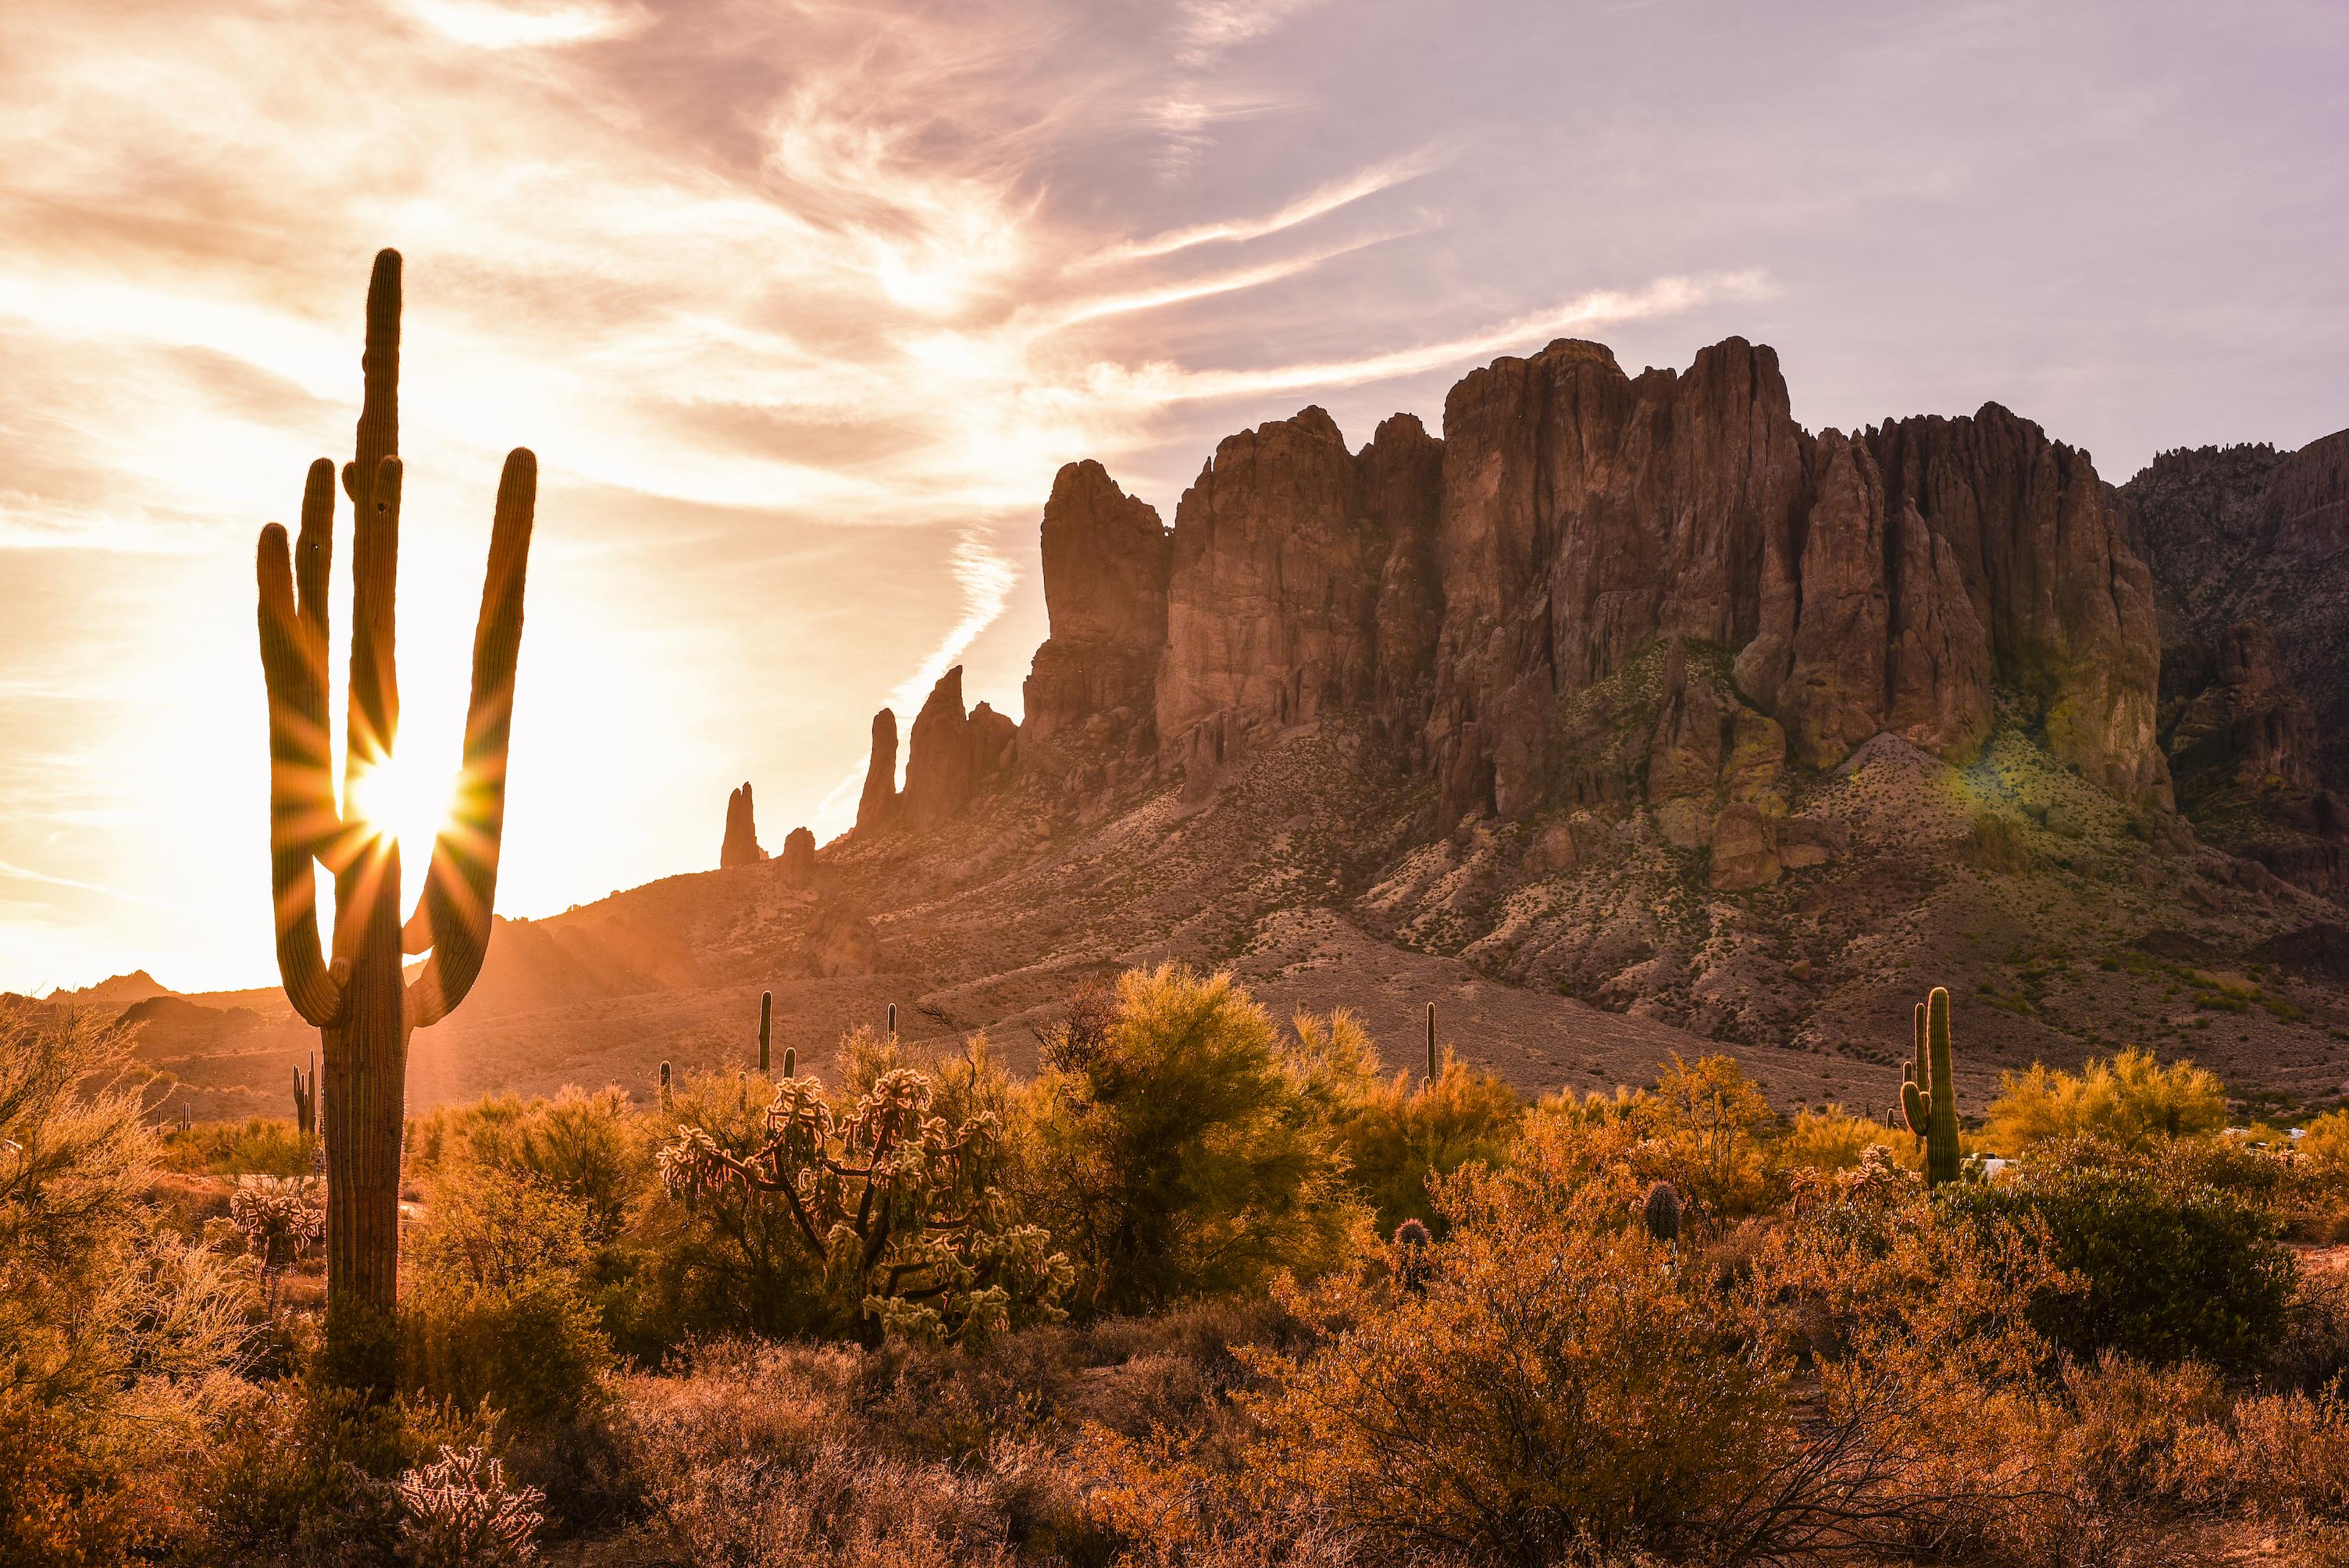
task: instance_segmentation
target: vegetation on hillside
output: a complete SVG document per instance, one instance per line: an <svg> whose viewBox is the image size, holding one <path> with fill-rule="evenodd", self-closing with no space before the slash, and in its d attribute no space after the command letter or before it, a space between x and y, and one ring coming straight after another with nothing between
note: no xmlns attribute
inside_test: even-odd
<svg viewBox="0 0 2349 1568"><path fill-rule="evenodd" d="M1460 1053L1392 1078L1347 1012L1275 1022L1230 978L1167 966L1076 996L1033 1081L1005 1075L981 1039L926 1059L869 1030L845 1040L832 1076L688 1073L661 1107L609 1090L480 1100L410 1122L397 1395L370 1401L323 1377L308 1146L288 1126L154 1133L120 1072L119 1033L0 1016L0 1560L25 1564L590 1561L688 1564L1656 1563L2121 1563L2247 1533L2321 1563L2349 1547L2349 1276L2294 1248L2349 1215L2349 1114L2319 1118L2300 1140L2231 1135L2209 1075L2127 1053L2079 1072L2013 1075L1974 1132L1961 1176L1928 1189L1917 1137L1825 1106L1781 1116L1727 1057L1671 1062L1651 1087L1526 1103Z"/></svg>

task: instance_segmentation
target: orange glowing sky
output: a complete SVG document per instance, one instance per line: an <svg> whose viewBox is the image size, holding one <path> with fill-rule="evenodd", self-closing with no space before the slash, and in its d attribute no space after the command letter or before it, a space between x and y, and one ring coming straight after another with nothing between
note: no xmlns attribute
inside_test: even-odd
<svg viewBox="0 0 2349 1568"><path fill-rule="evenodd" d="M2322 4L1828 5L1256 0L799 5L727 0L16 0L0 9L0 988L44 991L141 966L182 989L270 981L264 709L254 634L254 533L293 514L309 459L349 452L367 262L386 243L408 257L401 681L409 760L428 775L454 768L491 500L503 449L532 445L544 465L514 733L502 911L535 915L716 860L727 789L751 779L769 848L794 823L845 827L873 709L915 705L949 663L968 665L967 693L1011 712L1043 620L1033 530L1056 467L1094 456L1166 515L1219 435L1321 402L1357 441L1397 407L1436 420L1444 387L1472 365L1570 333L1609 341L1628 366L1672 365L1730 332L1775 344L1813 426L2005 401L2093 451L2114 480L2168 444L2311 438L2349 422L2349 20Z"/></svg>

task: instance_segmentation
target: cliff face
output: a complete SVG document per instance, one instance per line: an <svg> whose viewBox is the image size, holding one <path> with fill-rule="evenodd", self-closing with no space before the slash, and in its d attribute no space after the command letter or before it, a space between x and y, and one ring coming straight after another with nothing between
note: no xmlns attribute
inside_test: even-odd
<svg viewBox="0 0 2349 1568"><path fill-rule="evenodd" d="M1153 751L1155 745L1154 721L1161 655L1167 639L1170 547L1155 510L1121 491L1100 464L1088 460L1063 467L1046 504L1041 527L1041 558L1050 637L1038 649L1024 690L1023 738L1035 745L1073 730L1096 748Z"/></svg>
<svg viewBox="0 0 2349 1568"><path fill-rule="evenodd" d="M1994 405L1969 419L1913 419L1854 437L1799 429L1773 352L1733 339L1701 353L1689 371L1627 377L1602 347L1570 342L1470 375L1447 401L1440 542L1444 611L1429 740L1448 815L1479 810L1517 818L1557 798L1557 703L1609 677L1655 637L1692 638L1729 652L1742 699L1782 726L1792 761L1830 769L1875 735L1889 732L1953 761L1969 760L1991 727L1992 682L2015 689L2054 755L2124 799L2162 809L2171 798L2154 720L2158 672L2150 582L2085 459Z"/></svg>
<svg viewBox="0 0 2349 1568"><path fill-rule="evenodd" d="M1252 737L1331 713L1369 711L1382 694L1410 686L1423 658L1433 614L1425 575L1436 446L1413 421L1392 420L1358 459L1325 411L1310 407L1298 416L1226 438L1181 501L1174 526L1165 643L1154 701L1161 759L1173 766L1202 753L1193 731L1212 720L1223 761Z"/></svg>
<svg viewBox="0 0 2349 1568"><path fill-rule="evenodd" d="M1855 434L1799 428L1774 351L1733 337L1700 353L1689 369L1627 376L1603 346L1569 340L1472 372L1448 396L1441 441L1407 415L1389 419L1358 452L1319 407L1226 438L1180 502L1172 531L1092 462L1061 471L1042 519L1044 583L1050 631L1029 677L1024 727L988 714L983 743L944 682L914 726L904 799L886 789L895 737L879 729L861 825L937 826L1018 762L1081 796L1136 772L1180 777L1196 799L1255 745L1330 715L1368 722L1394 767L1437 780L1440 825L1479 814L1507 821L1602 796L1675 806L1674 841L1709 843L1733 806L1734 858L1760 868L1782 837L1780 769L1828 770L1882 734L1961 765L1980 752L2004 700L2054 758L2135 808L2168 810L2173 793L2157 714L2159 672L2153 581L2086 457L1994 404L1965 418L1910 418ZM1661 646L1686 649L1708 673L1693 685L1676 674L1665 719L1639 713L1639 746L1623 751L1590 727L1615 697L1581 701Z"/></svg>
<svg viewBox="0 0 2349 1568"><path fill-rule="evenodd" d="M2334 790L2349 789L2349 429L2284 455L2265 445L2167 451L2116 492L2161 595L2163 644L2217 649L2234 625L2256 620L2271 632L2282 679L2304 697L2318 727L2320 781Z"/></svg>

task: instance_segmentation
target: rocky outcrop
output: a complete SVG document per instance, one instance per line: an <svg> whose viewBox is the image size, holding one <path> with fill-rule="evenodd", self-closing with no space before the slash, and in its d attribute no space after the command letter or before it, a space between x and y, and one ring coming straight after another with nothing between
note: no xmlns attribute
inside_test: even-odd
<svg viewBox="0 0 2349 1568"><path fill-rule="evenodd" d="M2182 802L2192 806L2228 791L2311 790L2318 786L2318 750L2314 716L2282 674L2272 636L2263 624L2252 621L2229 629L2214 648L2188 644L2168 651L2164 665L2165 736L2168 753Z"/></svg>
<svg viewBox="0 0 2349 1568"><path fill-rule="evenodd" d="M1626 377L1604 347L1571 341L1471 374L1448 399L1439 546L1445 607L1430 739L1448 817L1476 810L1519 817L1556 796L1558 700L1608 678L1656 636L1694 637L1733 654L1738 687L1786 730L1791 758L1809 768L1833 767L1872 736L1889 731L1952 760L1969 760L1992 726L1993 681L2014 688L2056 757L2129 800L2165 808L2170 789L2154 725L2158 675L2150 581L2085 458L1993 404L1970 418L1908 420L1851 438L1832 430L1814 440L1794 424L1775 354L1734 338L1701 352L1689 372Z"/></svg>
<svg viewBox="0 0 2349 1568"><path fill-rule="evenodd" d="M1181 501L1174 531L1166 645L1156 690L1156 725L1161 761L1171 768L1209 750L1226 761L1258 734L1340 712L1372 713L1382 700L1404 708L1423 699L1441 613L1440 586L1430 578L1441 447L1413 418L1390 419L1360 456L1351 454L1327 412L1312 408L1226 439ZM1212 744L1193 732L1205 724L1216 731Z"/></svg>
<svg viewBox="0 0 2349 1568"><path fill-rule="evenodd" d="M2307 703L2316 723L2321 781L2333 790L2349 790L2349 429L2284 455L2265 445L2167 451L2116 492L2135 538L2149 564L2160 596L2164 645L2216 647L2238 624L2257 620L2271 628L2280 674Z"/></svg>
<svg viewBox="0 0 2349 1568"><path fill-rule="evenodd" d="M812 882L815 873L815 839L808 828L802 826L792 829L785 839L780 859L782 874L786 882L802 887Z"/></svg>
<svg viewBox="0 0 2349 1568"><path fill-rule="evenodd" d="M898 745L897 723L893 709L884 707L872 720L868 769L860 797L855 827L860 833L883 830L894 823L897 814L896 763Z"/></svg>
<svg viewBox="0 0 2349 1568"><path fill-rule="evenodd" d="M747 781L730 794L720 855L720 869L728 869L760 862L767 859L767 853L758 845L753 818L752 787Z"/></svg>
<svg viewBox="0 0 2349 1568"><path fill-rule="evenodd" d="M2183 643L2164 651L2163 729L2181 805L2213 844L2289 882L2328 895L2349 893L2349 801L2322 787L2318 727L2308 705L2284 678L2272 635L2258 622L2230 627L2215 646Z"/></svg>
<svg viewBox="0 0 2349 1568"><path fill-rule="evenodd" d="M1160 658L1166 640L1170 545L1156 511L1122 491L1098 462L1067 464L1058 473L1041 521L1040 552L1050 636L1038 649L1024 687L1023 740L1040 744L1073 730L1095 748L1131 749L1146 754L1155 748L1154 711Z"/></svg>
<svg viewBox="0 0 2349 1568"><path fill-rule="evenodd" d="M1071 464L1058 475L1041 525L1050 634L1031 669L1019 751L1063 799L1092 799L1102 783L1154 770L1199 802L1263 738L1336 714L1370 724L1390 764L1436 781L1438 823L1643 801L1676 845L1708 850L1727 804L1750 805L1767 839L1785 807L1779 769L1832 769L1881 734L1962 765L1978 754L2005 703L2058 760L2136 807L2166 811L2173 795L2157 717L2158 667L2153 582L2087 458L2000 407L1813 437L1796 425L1775 352L1733 337L1700 352L1689 369L1627 376L1605 346L1569 340L1472 372L1447 397L1443 441L1397 415L1358 453L1318 407L1226 438L1182 499L1171 535L1095 463ZM896 811L929 828L970 807L1013 748L1007 719L961 710L958 671L933 693L914 729L904 799L889 794L879 729L860 827ZM1661 646L1707 672L1669 681L1661 726L1648 693L1584 701ZM1733 844L1723 861L1761 863Z"/></svg>
<svg viewBox="0 0 2349 1568"><path fill-rule="evenodd" d="M1008 769L1018 740L1018 724L983 702L966 714L962 695L962 666L957 665L939 679L916 719L909 733L905 785L897 805L906 823L917 830L932 830L961 813Z"/></svg>
<svg viewBox="0 0 2349 1568"><path fill-rule="evenodd" d="M1867 433L1889 496L1907 504L1952 552L1975 617L1988 635L1992 674L2020 694L2051 753L2112 793L2142 805L2168 806L2171 789L2156 733L2159 646L2150 572L2129 546L2126 526L2085 453L2047 438L2038 426L1988 403L1971 418L1919 418L1891 423Z"/></svg>

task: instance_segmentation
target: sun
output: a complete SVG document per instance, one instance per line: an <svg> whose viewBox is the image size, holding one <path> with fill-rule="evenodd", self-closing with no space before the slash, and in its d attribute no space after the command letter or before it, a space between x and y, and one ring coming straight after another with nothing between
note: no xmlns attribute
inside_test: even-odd
<svg viewBox="0 0 2349 1568"><path fill-rule="evenodd" d="M434 840L450 820L454 799L455 778L415 763L413 751L404 756L396 752L354 772L346 789L345 816L349 826L365 829L370 838L393 838L400 843L404 859L429 852Z"/></svg>

